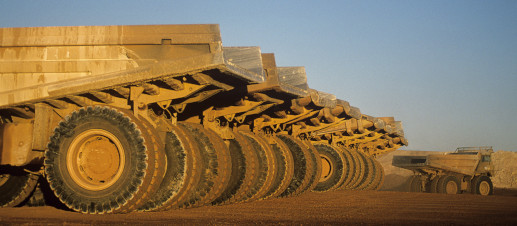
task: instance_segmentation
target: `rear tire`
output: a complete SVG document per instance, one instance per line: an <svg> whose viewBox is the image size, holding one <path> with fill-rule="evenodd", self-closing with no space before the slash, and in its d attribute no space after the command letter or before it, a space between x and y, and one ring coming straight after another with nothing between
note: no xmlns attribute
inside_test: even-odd
<svg viewBox="0 0 517 226"><path fill-rule="evenodd" d="M40 187L40 186L39 182L38 184L30 197L25 204L27 206L32 207L45 206L46 204L44 195Z"/></svg>
<svg viewBox="0 0 517 226"><path fill-rule="evenodd" d="M429 187L428 191L431 193L438 193L438 184L439 180L444 176L442 175L436 175L438 176L434 176L436 177L432 179L429 183Z"/></svg>
<svg viewBox="0 0 517 226"><path fill-rule="evenodd" d="M35 189L38 182L39 175L32 174L25 171L23 168L6 166L0 166L0 207L12 207L20 205L24 201L32 194Z"/></svg>
<svg viewBox="0 0 517 226"><path fill-rule="evenodd" d="M445 175L438 181L437 188L438 193L449 194L460 194L461 192L461 186L460 181L457 177L449 175Z"/></svg>
<svg viewBox="0 0 517 226"><path fill-rule="evenodd" d="M410 177L407 182L407 190L410 192L422 192L421 177L420 175L414 175Z"/></svg>

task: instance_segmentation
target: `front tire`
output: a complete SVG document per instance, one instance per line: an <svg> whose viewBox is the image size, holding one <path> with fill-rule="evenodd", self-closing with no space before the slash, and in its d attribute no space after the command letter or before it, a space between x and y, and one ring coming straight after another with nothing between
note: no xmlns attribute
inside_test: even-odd
<svg viewBox="0 0 517 226"><path fill-rule="evenodd" d="M343 181L345 179L346 173L344 168L345 160L341 152L337 149L330 145L322 143L314 145L317 150L319 154L322 167L322 172L317 185L314 190L320 192L335 190Z"/></svg>
<svg viewBox="0 0 517 226"><path fill-rule="evenodd" d="M488 176L476 176L472 181L472 191L474 194L485 195L483 196L489 195L493 195L493 186L492 182Z"/></svg>
<svg viewBox="0 0 517 226"><path fill-rule="evenodd" d="M145 136L143 127L134 116L125 114L115 109L108 107L95 106L80 109L65 118L54 131L48 146L48 150L45 154L45 171L49 185L59 199L68 207L73 210L84 213L108 213L134 206L136 202L135 197L141 197L150 185L143 182L149 180L152 175L149 160L153 160L148 149L153 147L149 135ZM126 209L129 213L132 209Z"/></svg>

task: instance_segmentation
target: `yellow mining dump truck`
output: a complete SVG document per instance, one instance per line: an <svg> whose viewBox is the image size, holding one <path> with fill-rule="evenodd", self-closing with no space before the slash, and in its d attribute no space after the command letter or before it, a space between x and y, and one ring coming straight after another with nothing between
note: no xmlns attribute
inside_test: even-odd
<svg viewBox="0 0 517 226"><path fill-rule="evenodd" d="M0 175L0 206L20 206L34 191L38 181L48 183L49 191L70 209L84 213L125 213L137 210L152 211L250 201L276 197L289 197L309 191L325 191L337 189L379 189L384 177L382 168L373 156L394 150L407 143L400 122L390 117L378 118L363 114L355 107L331 94L311 89L307 85L304 67L277 67L273 53L261 53L260 47L223 47L218 25L153 25L149 26L101 26L0 28Z"/></svg>
<svg viewBox="0 0 517 226"><path fill-rule="evenodd" d="M414 192L422 192L422 191L435 193L458 194L464 192L485 195L493 195L493 185L490 178L493 174L493 167L491 161L492 147L462 147L451 153L435 154L424 156L394 156L392 164L398 167L411 170L416 174L409 178L407 182L408 190Z"/></svg>

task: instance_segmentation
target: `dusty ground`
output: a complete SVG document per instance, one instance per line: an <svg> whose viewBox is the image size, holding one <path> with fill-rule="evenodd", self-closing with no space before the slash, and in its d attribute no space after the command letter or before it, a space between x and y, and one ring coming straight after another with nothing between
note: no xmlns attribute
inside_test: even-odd
<svg viewBox="0 0 517 226"><path fill-rule="evenodd" d="M61 210L51 207L32 207L6 208L0 209L0 223L5 224L26 224L30 225L49 224L170 224L297 224L401 224L409 225L422 224L436 224L475 225L498 224L517 225L517 191L505 191L497 191L496 195L488 197L467 194L459 195L430 194L426 193L411 193L387 191L338 191L323 193L309 193L298 197L260 201L249 203L170 211L166 212L101 215L87 215Z"/></svg>

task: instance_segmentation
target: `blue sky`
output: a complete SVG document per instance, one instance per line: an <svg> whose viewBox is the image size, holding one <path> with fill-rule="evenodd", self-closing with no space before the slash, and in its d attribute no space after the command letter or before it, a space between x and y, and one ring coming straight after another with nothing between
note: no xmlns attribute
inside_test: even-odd
<svg viewBox="0 0 517 226"><path fill-rule="evenodd" d="M460 146L472 146L491 145L496 150L517 151L517 1L440 1L224 1L137 1L133 0L117 1L14 1L0 0L0 27L152 24L184 24L213 23L220 24L224 46L260 46L263 52L274 52L279 66L306 66L309 87L334 94L360 108L363 113L375 116L393 116L403 122L406 135L410 143L407 150L429 150L448 151Z"/></svg>

